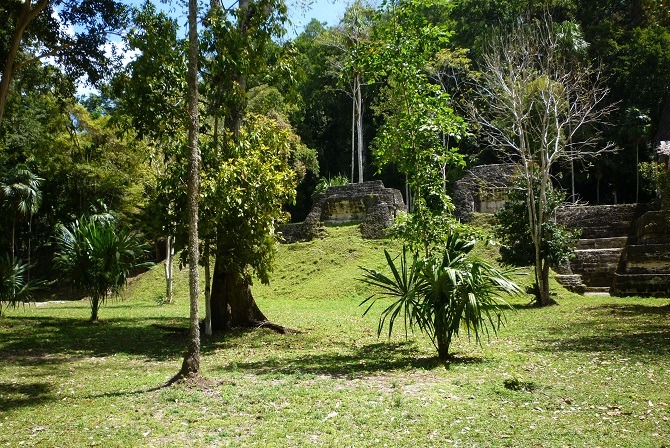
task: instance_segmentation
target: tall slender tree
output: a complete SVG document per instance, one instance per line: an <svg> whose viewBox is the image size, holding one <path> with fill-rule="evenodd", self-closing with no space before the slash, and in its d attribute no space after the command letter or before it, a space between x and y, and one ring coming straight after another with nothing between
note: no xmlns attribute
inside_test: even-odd
<svg viewBox="0 0 670 448"><path fill-rule="evenodd" d="M463 158L455 145L466 132L464 120L452 110L449 95L430 78L429 63L439 51L447 46L449 33L444 24L431 17L431 13L449 7L446 0L435 0L419 2L411 0L401 0L387 2L375 34L374 51L370 52L368 67L375 80L382 84L381 93L374 110L383 122L373 142L374 152L380 165L393 164L406 176L407 184L406 196L412 212L411 219L412 239L420 244L431 245L437 241L433 229L439 232L438 225L430 229L424 225L433 222L432 218L444 219L453 207L444 187L444 172L447 168L463 165ZM449 136L454 144L449 147L443 145L443 135Z"/></svg>
<svg viewBox="0 0 670 448"><path fill-rule="evenodd" d="M352 100L351 147L351 182L364 182L364 158L363 101L363 88L365 84L364 67L363 59L372 33L374 9L361 0L357 0L347 8L340 23L322 36L326 45L336 49L336 53L330 60L333 68L342 83L346 86L345 90Z"/></svg>
<svg viewBox="0 0 670 448"><path fill-rule="evenodd" d="M247 83L266 63L267 50L274 36L283 33L283 23L286 19L286 7L282 0L240 0L233 12L234 21L221 14L211 16L213 62L209 66L209 76L221 86L221 110L215 110L213 114L224 114L228 137L221 143L222 173L228 165L238 166L243 170L250 169L243 150L250 143L244 139L256 133L243 133L244 120L247 109ZM232 207L219 219L216 234L216 257L212 280L211 303L213 331L220 331L237 326L268 326L269 322L257 305L251 292L251 281L249 267L265 273L267 257L273 253L270 241L276 211L271 212L259 203L257 210L250 215L247 207L241 210ZM263 179L258 181L258 196L247 187L244 173L237 189L248 192L247 201L252 203L255 197L268 194L268 198L283 196L281 192L275 197L274 187L266 186ZM245 222L238 222L241 216L246 216ZM283 189L281 182L277 182L277 187ZM272 204L276 199L268 199Z"/></svg>
<svg viewBox="0 0 670 448"><path fill-rule="evenodd" d="M188 165L188 208L189 222L188 245L189 281L190 303L190 328L187 349L179 375L183 377L194 376L200 376L200 333L198 311L199 287L199 260L198 215L199 189L200 180L199 171L200 158L199 143L198 70L199 45L198 36L197 20L198 9L197 0L189 0L188 18L189 30L188 85L188 146L189 150Z"/></svg>
<svg viewBox="0 0 670 448"><path fill-rule="evenodd" d="M516 164L526 190L526 204L534 251L534 263L536 282L539 290L538 305L545 306L554 303L549 294L549 273L550 261L542 251L543 241L548 240L546 222L553 218L546 213L549 194L552 187L552 167L561 160L583 160L593 157L609 148L600 146L596 126L612 111L605 101L608 91L603 85L600 70L589 66L577 64L562 57L554 26L549 17L501 32L491 43L489 52L484 59L481 91L486 104L474 113L493 147L497 148L502 158Z"/></svg>

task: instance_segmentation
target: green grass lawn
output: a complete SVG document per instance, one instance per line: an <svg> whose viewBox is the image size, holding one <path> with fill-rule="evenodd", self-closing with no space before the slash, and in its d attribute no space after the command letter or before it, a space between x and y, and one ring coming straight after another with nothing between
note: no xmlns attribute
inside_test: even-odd
<svg viewBox="0 0 670 448"><path fill-rule="evenodd" d="M203 341L203 374L208 380L205 386L178 385L168 388L157 388L179 370L186 335L161 329L155 325L186 327L188 314L186 271L178 272L177 304L160 305L163 288L160 265L133 281L123 297L100 308L100 324L90 324L88 302L78 301L10 309L0 320L0 446L77 447L89 446L204 447L232 446L255 447L656 447L670 446L670 308L668 299L583 298L555 288L560 306L543 309L527 308L527 298L515 299L516 311L509 314L507 327L482 348L462 337L452 347L457 358L447 370L437 364L434 349L423 335L398 332L390 339L376 337L377 312L364 317L359 302L371 293L356 279L360 276L359 265L378 269L384 266L382 248L395 246L389 241L361 241L354 226L329 228L329 239L280 247L272 285L253 287L260 307L272 321L301 331L295 334L279 335L267 330L244 331Z"/></svg>

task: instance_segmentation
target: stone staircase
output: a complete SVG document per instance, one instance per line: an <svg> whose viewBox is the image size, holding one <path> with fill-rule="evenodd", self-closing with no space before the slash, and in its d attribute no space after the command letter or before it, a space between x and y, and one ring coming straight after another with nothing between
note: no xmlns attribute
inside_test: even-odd
<svg viewBox="0 0 670 448"><path fill-rule="evenodd" d="M565 288L577 293L591 295L605 295L610 293L617 272L625 249L635 238L635 222L646 211L646 207L635 204L626 205L575 207L564 207L559 210L557 218L559 222L570 228L576 228L581 229L582 233L576 248L574 259L570 261L569 265L558 267L556 278Z"/></svg>
<svg viewBox="0 0 670 448"><path fill-rule="evenodd" d="M670 296L670 211L649 211L637 220L635 239L630 241L622 253L619 265L613 279L612 295L621 296L641 295L646 296L659 296L666 297Z"/></svg>

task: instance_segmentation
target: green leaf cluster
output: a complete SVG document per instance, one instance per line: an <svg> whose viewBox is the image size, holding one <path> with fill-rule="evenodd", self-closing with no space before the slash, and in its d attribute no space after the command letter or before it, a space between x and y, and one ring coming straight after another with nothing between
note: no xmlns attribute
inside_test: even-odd
<svg viewBox="0 0 670 448"><path fill-rule="evenodd" d="M535 264L535 251L531 235L530 222L528 212L527 189L524 182L521 178L517 178L509 192L507 199L502 209L497 212L494 233L501 243L500 251L501 261L506 264L517 266L527 266ZM577 230L571 230L556 222L555 215L557 208L565 202L565 194L561 191L550 187L546 193L546 200L543 204L544 210L543 216L548 217L541 226L540 256L542 261L547 262L554 266L561 265L574 257L574 248L579 238L581 232ZM535 197L539 198L539 187L535 187L534 191ZM541 204L537 199L534 204ZM538 181L534 185L539 185Z"/></svg>
<svg viewBox="0 0 670 448"><path fill-rule="evenodd" d="M28 280L27 271L28 273L28 265L19 259L12 261L9 254L4 254L0 259L0 316L2 312L3 303L9 306L16 306L20 303L30 300L32 294L39 286L36 282Z"/></svg>
<svg viewBox="0 0 670 448"><path fill-rule="evenodd" d="M292 156L298 148L299 142L289 126L265 116L251 114L246 118L239 138L235 144L231 138L228 153L221 161L217 169L203 173L202 188L202 200L211 210L211 215L217 224L217 246L226 253L226 257L218 257L217 261L228 272L236 272L244 274L250 282L253 273L264 283L268 283L275 251L276 238L274 231L276 224L288 220L287 213L283 211L283 206L294 201L297 175L291 163Z"/></svg>
<svg viewBox="0 0 670 448"><path fill-rule="evenodd" d="M139 236L119 225L115 219L108 215L99 215L81 219L68 226L61 226L57 239L57 251L55 257L55 265L77 290L89 296L91 303L91 320L96 322L100 305L104 303L109 295L118 295L134 269L145 266L146 247Z"/></svg>
<svg viewBox="0 0 670 448"><path fill-rule="evenodd" d="M503 311L510 306L500 296L520 293L519 287L509 279L506 273L481 260L472 257L470 253L474 246L474 241L468 241L454 231L446 240L442 249L426 257L420 257L418 251L411 252L405 245L398 264L386 250L386 260L392 276L365 267L362 282L380 289L380 293L364 300L361 305L368 304L365 315L381 297L389 298L393 301L382 311L378 327L378 336L387 325L389 337L397 319L401 319L406 336L409 330L416 328L428 335L437 350L441 361L448 361L451 341L463 329L480 344L483 336L495 334L503 323Z"/></svg>

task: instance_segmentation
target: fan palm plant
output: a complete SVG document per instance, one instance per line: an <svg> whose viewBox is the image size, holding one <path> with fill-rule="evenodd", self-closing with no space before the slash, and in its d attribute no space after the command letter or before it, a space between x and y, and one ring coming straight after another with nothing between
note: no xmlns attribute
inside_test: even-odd
<svg viewBox="0 0 670 448"><path fill-rule="evenodd" d="M447 237L444 247L422 259L417 252L410 252L405 246L399 258L399 267L389 253L385 251L386 259L392 275L388 276L380 272L364 268L363 282L380 289L379 293L365 299L360 305L367 304L366 315L380 297L389 297L394 300L382 311L378 327L379 336L387 324L390 337L396 319L402 317L406 334L415 327L428 335L437 350L440 362L449 361L449 350L453 337L458 335L462 328L480 344L483 335L495 334L503 323L504 310L510 307L501 296L521 293L520 288L508 278L507 274L489 264L470 255L475 243L464 239L455 231Z"/></svg>
<svg viewBox="0 0 670 448"><path fill-rule="evenodd" d="M56 266L68 279L76 289L89 296L91 303L91 322L97 322L99 308L110 295L117 295L125 285L132 270L148 264L143 262L146 252L145 246L139 239L137 235L117 225L113 219L86 218L75 222L70 227L62 226L57 240L58 248L55 258Z"/></svg>
<svg viewBox="0 0 670 448"><path fill-rule="evenodd" d="M0 202L4 210L11 219L11 232L10 255L12 263L15 263L16 229L16 225L19 218L28 218L30 227L32 223L32 217L39 207L42 199L42 195L40 190L40 186L43 179L34 174L24 165L18 165L8 173L5 179L0 182ZM28 260L28 267L30 264L30 235L29 233Z"/></svg>
<svg viewBox="0 0 670 448"><path fill-rule="evenodd" d="M0 316L2 313L2 305L5 304L15 306L30 299L31 293L36 289L37 285L33 282L28 281L26 276L28 265L19 260L12 261L9 254L0 257Z"/></svg>

